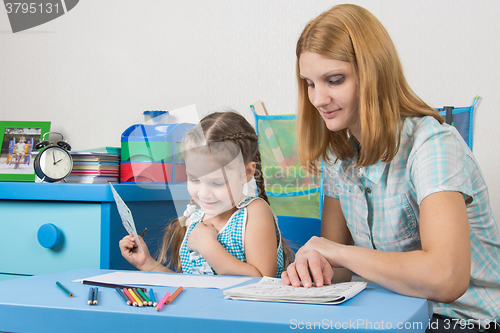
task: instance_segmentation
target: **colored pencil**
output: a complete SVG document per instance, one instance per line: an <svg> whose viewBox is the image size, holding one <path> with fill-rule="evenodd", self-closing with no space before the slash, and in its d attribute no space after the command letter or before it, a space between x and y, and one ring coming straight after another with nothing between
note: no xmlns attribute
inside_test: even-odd
<svg viewBox="0 0 500 333"><path fill-rule="evenodd" d="M147 306L147 302L139 292L140 291L136 288L134 288L132 289L139 299L143 304L145 306Z"/></svg>
<svg viewBox="0 0 500 333"><path fill-rule="evenodd" d="M90 287L89 292L89 296L88 303L89 305L93 305L94 292L94 288L92 287Z"/></svg>
<svg viewBox="0 0 500 333"><path fill-rule="evenodd" d="M134 286L130 286L124 285L107 283L84 280L80 281L84 284L93 285L95 285L101 287L119 288L121 289L125 288L129 289L131 288L135 288ZM145 288L139 288L142 289L143 291L147 289Z"/></svg>
<svg viewBox="0 0 500 333"><path fill-rule="evenodd" d="M129 292L126 288L123 288L123 291L124 293L131 302L131 303L133 306L137 306L137 302Z"/></svg>
<svg viewBox="0 0 500 333"><path fill-rule="evenodd" d="M73 293L71 292L66 288L59 282L57 280L56 285L70 297L73 297Z"/></svg>
<svg viewBox="0 0 500 333"><path fill-rule="evenodd" d="M121 297L127 305L131 305L132 303L127 297L119 288L115 288L116 292L120 295L120 299Z"/></svg>
<svg viewBox="0 0 500 333"><path fill-rule="evenodd" d="M142 302L134 292L132 288L129 288L128 290L129 292L136 301L138 306L141 307L143 306L143 303Z"/></svg>
<svg viewBox="0 0 500 333"><path fill-rule="evenodd" d="M151 288L150 287L149 292L150 298L153 303L152 305L155 307L157 306L157 304L153 289Z"/></svg>
<svg viewBox="0 0 500 333"><path fill-rule="evenodd" d="M140 237L143 238L144 238L145 234L146 234L147 228L146 228L141 232ZM133 252L135 247L131 249L129 253L129 257ZM140 242L140 240L137 240L137 242Z"/></svg>
<svg viewBox="0 0 500 333"><path fill-rule="evenodd" d="M170 292L167 292L165 295L160 301L156 307L156 310L159 311L160 311L163 306L168 298L170 297Z"/></svg>
<svg viewBox="0 0 500 333"><path fill-rule="evenodd" d="M147 297L146 293L144 293L141 289L137 289L139 293L145 301L147 306L152 306L152 304L151 300Z"/></svg>
<svg viewBox="0 0 500 333"><path fill-rule="evenodd" d="M94 291L94 294L93 305L97 305L98 303L98 287L96 287Z"/></svg>
<svg viewBox="0 0 500 333"><path fill-rule="evenodd" d="M167 299L166 303L167 305L171 303L178 295L183 289L183 287L181 286Z"/></svg>

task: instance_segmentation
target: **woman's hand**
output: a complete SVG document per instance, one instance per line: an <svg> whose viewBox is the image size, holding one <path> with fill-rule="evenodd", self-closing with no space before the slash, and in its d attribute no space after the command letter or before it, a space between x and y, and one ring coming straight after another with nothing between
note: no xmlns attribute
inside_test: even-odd
<svg viewBox="0 0 500 333"><path fill-rule="evenodd" d="M337 250L344 245L337 243L318 237L313 237L298 251L295 258L295 262L288 266L287 271L282 273L282 279L285 284L290 284L295 287L299 287L301 283L304 287L308 288L312 286L312 281L318 287L330 284L334 274L333 267L341 267L335 259Z"/></svg>
<svg viewBox="0 0 500 333"><path fill-rule="evenodd" d="M203 256L204 251L215 244L219 244L217 240L217 231L213 225L209 223L206 224L202 222L200 222L192 229L188 237L188 246L191 250L199 253Z"/></svg>
<svg viewBox="0 0 500 333"><path fill-rule="evenodd" d="M151 256L148 249L146 244L143 239L139 236L139 240L144 251L144 252L141 251L132 235L128 235L120 240L119 245L122 256L131 264L137 268L144 271L152 270L156 262Z"/></svg>

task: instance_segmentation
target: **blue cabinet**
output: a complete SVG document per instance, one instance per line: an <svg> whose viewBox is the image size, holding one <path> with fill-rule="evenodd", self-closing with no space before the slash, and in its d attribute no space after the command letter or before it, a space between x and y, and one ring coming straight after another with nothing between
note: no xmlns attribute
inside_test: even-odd
<svg viewBox="0 0 500 333"><path fill-rule="evenodd" d="M4 254L0 256L0 281L20 276L33 275L80 268L121 269L135 269L121 255L118 245L119 240L127 234L117 210L109 184L84 184L0 182L0 235L4 250ZM132 212L138 232L147 227L145 239L151 254L155 255L161 243L164 227L177 217L173 198L184 208L190 199L185 184L176 184L168 186L164 184L150 184L141 186L134 184L115 184L115 188Z"/></svg>

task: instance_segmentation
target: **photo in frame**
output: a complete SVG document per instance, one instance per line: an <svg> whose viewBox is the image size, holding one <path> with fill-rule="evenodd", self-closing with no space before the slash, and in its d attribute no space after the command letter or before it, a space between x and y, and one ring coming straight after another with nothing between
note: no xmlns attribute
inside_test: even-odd
<svg viewBox="0 0 500 333"><path fill-rule="evenodd" d="M0 154L0 181L35 181L35 174L33 164L34 158L37 153L35 147L41 140L44 134L50 131L50 122L44 121L0 121L0 141L1 145Z"/></svg>

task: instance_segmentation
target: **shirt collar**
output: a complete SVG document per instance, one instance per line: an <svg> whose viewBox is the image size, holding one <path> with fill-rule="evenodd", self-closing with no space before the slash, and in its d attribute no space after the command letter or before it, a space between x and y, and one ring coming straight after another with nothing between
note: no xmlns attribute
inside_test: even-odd
<svg viewBox="0 0 500 333"><path fill-rule="evenodd" d="M359 144L355 138L351 137L351 142L356 152L353 157L341 162L339 169L339 174L340 178L344 180L351 179L354 177L364 177L368 179L373 183L378 184L388 164L379 160L376 164L371 165L367 167L355 168L354 170L353 166L357 163L358 156L357 147Z"/></svg>

